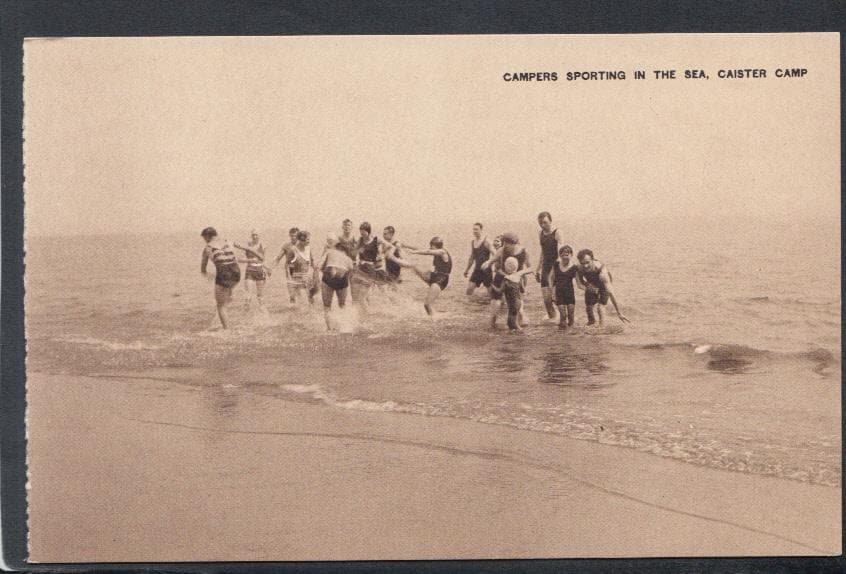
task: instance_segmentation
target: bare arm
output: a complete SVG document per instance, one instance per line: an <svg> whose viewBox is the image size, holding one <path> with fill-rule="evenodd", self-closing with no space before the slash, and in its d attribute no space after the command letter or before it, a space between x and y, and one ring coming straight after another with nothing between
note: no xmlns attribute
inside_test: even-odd
<svg viewBox="0 0 846 574"><path fill-rule="evenodd" d="M278 266L278 265L282 258L286 256L289 249L285 246L283 246L280 251L274 262L274 267Z"/></svg>
<svg viewBox="0 0 846 574"><path fill-rule="evenodd" d="M506 276L506 279L513 282L518 282L524 276L536 272L530 268L526 268L524 269L513 273Z"/></svg>
<svg viewBox="0 0 846 574"><path fill-rule="evenodd" d="M202 274L206 274L207 265L209 260L209 249L205 248L202 255L201 264L201 272Z"/></svg>
<svg viewBox="0 0 846 574"><path fill-rule="evenodd" d="M541 241L543 236L543 232L539 230L539 244L541 244L541 253L536 270L537 279L540 280L540 276L542 271L544 256L543 249ZM528 263L528 258L527 260L527 266L529 266ZM528 253L527 256L528 257Z"/></svg>
<svg viewBox="0 0 846 574"><path fill-rule="evenodd" d="M481 269L485 270L491 267L491 265L501 257L502 252L503 248L501 247L494 252L493 251L488 261L482 264Z"/></svg>
<svg viewBox="0 0 846 574"><path fill-rule="evenodd" d="M603 285L613 306L615 311L622 322L630 323L630 321L621 312L615 296L612 289L612 284L610 275L604 265L601 271L600 270L599 278Z"/></svg>
<svg viewBox="0 0 846 574"><path fill-rule="evenodd" d="M471 240L471 250L465 270L463 274L466 277L469 273L470 270L473 265L474 261L473 256L473 244Z"/></svg>

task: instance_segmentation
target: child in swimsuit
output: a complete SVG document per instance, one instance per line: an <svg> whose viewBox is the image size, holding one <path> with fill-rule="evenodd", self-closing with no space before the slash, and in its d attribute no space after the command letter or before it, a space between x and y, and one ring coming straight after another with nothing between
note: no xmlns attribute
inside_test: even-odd
<svg viewBox="0 0 846 574"><path fill-rule="evenodd" d="M518 271L519 263L516 257L511 256L505 259L503 266L504 275L502 286L502 291L506 304L508 313L507 320L507 324L510 331L520 332L523 330L518 323L518 316L522 308L522 280L523 276L533 273L533 269L527 268Z"/></svg>
<svg viewBox="0 0 846 574"><path fill-rule="evenodd" d="M571 260L573 252L569 245L564 245L558 251L559 260L555 263L553 280L554 300L559 312L559 328L573 327L574 323L575 295L574 286L574 280L578 272L578 267Z"/></svg>

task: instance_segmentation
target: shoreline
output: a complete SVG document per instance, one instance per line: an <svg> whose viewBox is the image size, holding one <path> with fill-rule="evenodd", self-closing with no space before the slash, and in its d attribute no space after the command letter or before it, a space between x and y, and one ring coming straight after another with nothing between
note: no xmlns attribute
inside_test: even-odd
<svg viewBox="0 0 846 574"><path fill-rule="evenodd" d="M474 421L389 412L359 411L296 402L219 387L195 387L158 379L49 375L29 373L28 394L30 556L32 562L255 561L715 556L838 555L841 550L841 489L784 479L702 467L620 447Z"/></svg>

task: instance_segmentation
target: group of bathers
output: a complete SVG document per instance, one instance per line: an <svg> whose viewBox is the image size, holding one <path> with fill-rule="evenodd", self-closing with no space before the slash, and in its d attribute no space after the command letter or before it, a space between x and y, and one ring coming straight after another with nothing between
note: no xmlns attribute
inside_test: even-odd
<svg viewBox="0 0 846 574"><path fill-rule="evenodd" d="M341 234L330 233L320 263L313 258L309 232L294 227L289 231L290 241L283 245L274 265L285 259L286 278L293 302L295 290L305 288L309 293L309 300L318 290L318 278L330 292L340 292L356 286L388 285L399 282L402 268L410 266L425 283L438 289L430 292L424 305L428 314L437 295L448 286L454 262L440 237L433 237L425 251L395 240L395 230L391 225L385 228L382 236L372 235L369 222L360 224L360 237L352 235L352 221L344 220ZM542 290L549 318L554 318L556 306L563 324L566 315L572 326L572 307L575 303L574 283L584 290L589 323L594 321L593 306L606 304L610 297L619 315L619 311L610 289L610 275L604 265L594 260L591 250L579 251L577 265L571 262L573 250L563 243L559 230L552 228L550 213L544 212L538 216L541 260L534 272ZM509 319L521 312L526 275L531 273L528 253L513 232L503 233L490 243L482 234L482 223L473 225L473 236L465 277L469 275L467 296L480 287L486 288L492 302L504 301L509 310ZM213 229L207 228L202 235L208 241L203 261L210 259L216 267L216 285L229 290L241 280L238 260L228 243L218 240ZM245 278L258 283L267 280L270 271L256 231L247 247L233 246L246 252ZM406 260L401 250L411 254L433 256L430 270L421 270ZM327 308L331 303L331 295L323 294ZM337 251L336 255L328 257L329 251Z"/></svg>

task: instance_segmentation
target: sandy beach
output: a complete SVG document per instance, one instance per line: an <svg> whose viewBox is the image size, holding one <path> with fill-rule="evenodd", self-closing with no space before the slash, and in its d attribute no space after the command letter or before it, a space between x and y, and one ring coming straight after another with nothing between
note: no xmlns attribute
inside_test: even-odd
<svg viewBox="0 0 846 574"><path fill-rule="evenodd" d="M840 554L841 490L782 479L704 468L622 448L543 433L455 419L389 412L346 410L324 405L297 403L238 388L188 386L179 382L196 374L172 369L114 376L64 376L29 373L28 416L39 423L29 428L29 500L30 562L212 561L531 558L552 557L834 555Z"/></svg>

